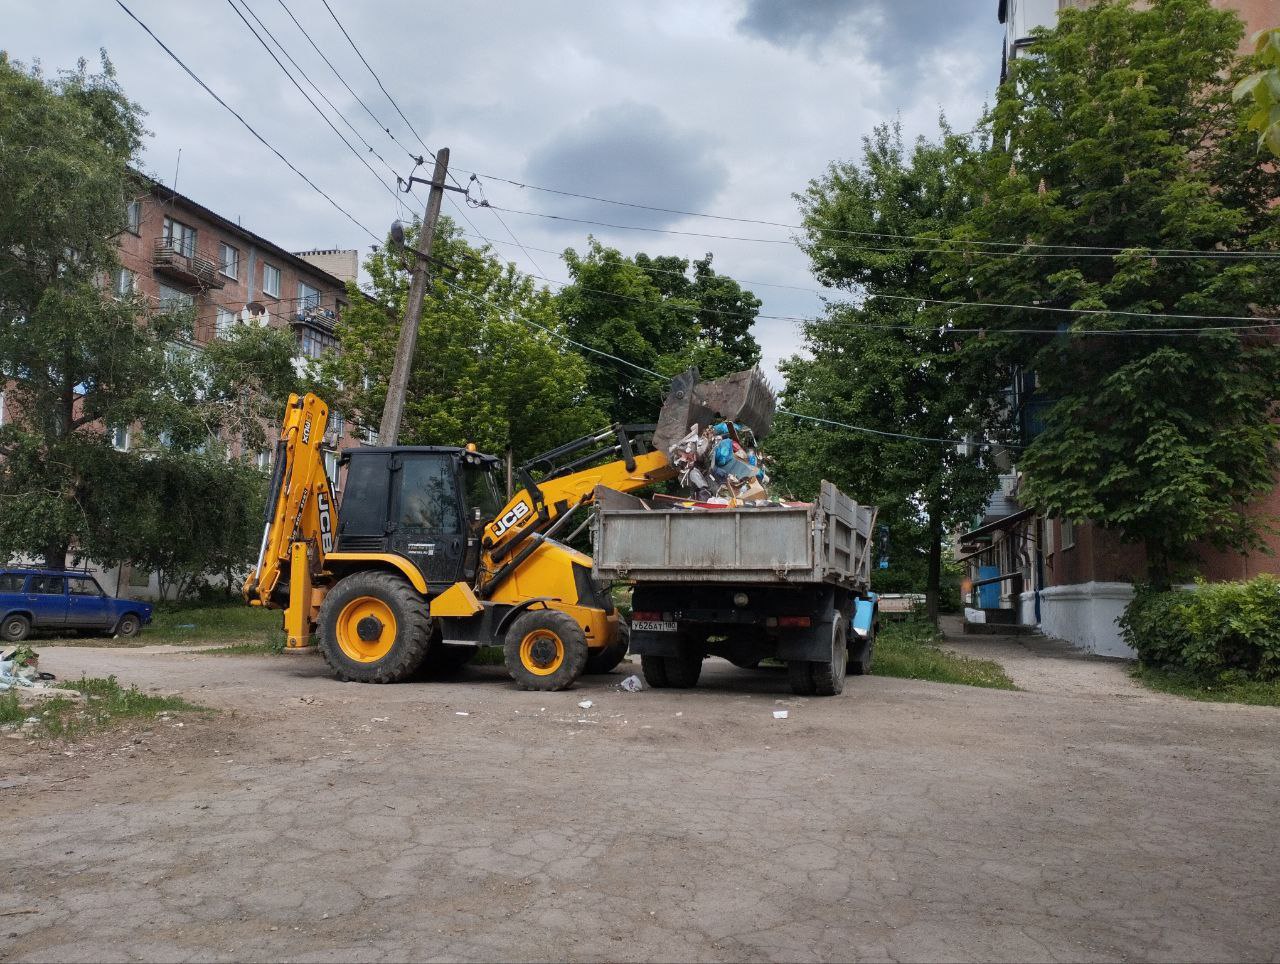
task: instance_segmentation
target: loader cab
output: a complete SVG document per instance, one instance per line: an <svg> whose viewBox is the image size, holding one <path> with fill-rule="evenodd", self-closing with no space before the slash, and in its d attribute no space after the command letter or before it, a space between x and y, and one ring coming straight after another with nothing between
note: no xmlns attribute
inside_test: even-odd
<svg viewBox="0 0 1280 964"><path fill-rule="evenodd" d="M497 458L451 445L354 448L342 456L347 472L339 510L338 552L391 552L408 558L418 569L434 591L460 581L473 579L478 564L482 527L496 515L502 504L496 483L502 464Z"/></svg>

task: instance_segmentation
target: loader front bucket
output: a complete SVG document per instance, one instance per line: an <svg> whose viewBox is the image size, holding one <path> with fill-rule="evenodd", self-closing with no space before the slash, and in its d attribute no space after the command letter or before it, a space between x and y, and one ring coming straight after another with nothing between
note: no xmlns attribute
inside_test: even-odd
<svg viewBox="0 0 1280 964"><path fill-rule="evenodd" d="M654 447L664 452L687 434L695 423L701 428L719 421L735 421L750 428L758 440L769 433L776 408L776 396L758 367L711 380L702 381L696 368L692 368L673 379L659 416L653 439Z"/></svg>

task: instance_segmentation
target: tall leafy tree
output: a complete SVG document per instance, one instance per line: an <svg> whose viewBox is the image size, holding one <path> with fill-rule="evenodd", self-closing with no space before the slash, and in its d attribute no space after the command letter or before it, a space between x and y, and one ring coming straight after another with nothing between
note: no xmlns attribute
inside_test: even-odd
<svg viewBox="0 0 1280 964"><path fill-rule="evenodd" d="M511 448L518 462L605 425L608 420L586 391L587 365L568 343L551 295L485 249L471 248L448 217L443 217L436 228L431 282L423 311L400 435L400 444L462 444L474 441L482 451L501 453ZM371 288L365 293L353 288L350 303L337 327L342 350L324 359L319 377L322 387L346 417L375 430L380 421L389 374L407 299L415 227L408 230L405 249L388 245L365 260Z"/></svg>
<svg viewBox="0 0 1280 964"><path fill-rule="evenodd" d="M1025 454L1023 496L1044 513L1093 521L1146 546L1151 581L1164 586L1193 556L1198 539L1240 549L1258 544L1259 521L1241 511L1251 498L1276 483L1278 427L1272 417L1279 372L1275 338L1211 328L1232 322L1147 317L1143 313L1276 317L1280 289L1275 262L1229 253L1277 249L1276 208L1280 178L1254 151L1255 139L1231 93L1241 21L1204 0L1157 0L1142 10L1124 0L1063 12L1056 30L1038 36L1035 56L1017 59L986 123L993 143L978 173L982 198L952 238L997 245L960 244L945 271L955 293L972 300L1094 311L1098 314L1052 316L1031 310L972 311L965 323L986 329L1011 362L1035 369L1042 393L1053 402L1045 429ZM1101 336L1085 332L1153 329L1150 333ZM1046 329L1046 335L1000 334L1002 329ZM1195 338L1162 329L1206 328Z"/></svg>
<svg viewBox="0 0 1280 964"><path fill-rule="evenodd" d="M192 343L190 313L158 311L135 295L115 295L111 283L118 269L116 237L126 227L126 202L144 189L131 169L143 138L142 111L124 95L104 54L100 72L91 74L85 64L51 79L0 57L0 372L5 384L5 424L0 430L0 554L42 555L49 566L62 567L71 551L109 565L136 557L140 540L169 538L129 512L127 495L140 496L146 492L144 476L153 469L140 454L125 455L112 449L110 431L130 427L150 441L156 455L214 449L230 434L261 433L260 406L267 394L285 391L291 351L287 334L252 329L203 351ZM191 498L208 501L212 486L196 484Z"/></svg>
<svg viewBox="0 0 1280 964"><path fill-rule="evenodd" d="M661 379L640 373L633 365L670 376L695 364L705 377L715 377L755 365L761 352L750 330L762 302L731 279L714 271L710 254L692 264L679 257L638 254L632 259L592 239L586 252L566 251L564 257L573 282L556 295L556 306L571 337L593 350L612 355L614 359L588 354L590 394L617 421L639 423L655 421L664 386Z"/></svg>
<svg viewBox="0 0 1280 964"><path fill-rule="evenodd" d="M777 459L783 481L805 496L813 496L821 479L832 480L860 501L880 506L880 520L891 528L896 565L914 569L927 591L930 616L936 618L945 534L953 527L971 521L993 490L996 467L989 447L913 439L999 438L1003 419L998 396L1006 376L954 329L950 311L918 299L935 298L933 246L869 240L866 235L920 236L947 230L967 212L972 200L961 172L972 156L972 144L944 126L938 139L905 146L898 126L880 126L865 140L860 161L836 163L800 197L807 236L805 246L819 280L850 299L832 304L825 316L804 325L806 355L796 355L782 365L788 382L783 399L786 409L824 422L784 417L768 448ZM862 432L841 428L838 422L864 427Z"/></svg>

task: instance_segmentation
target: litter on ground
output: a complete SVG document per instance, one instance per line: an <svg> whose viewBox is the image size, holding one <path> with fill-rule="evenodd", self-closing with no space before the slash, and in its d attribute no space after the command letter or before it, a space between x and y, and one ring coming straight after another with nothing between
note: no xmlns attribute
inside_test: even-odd
<svg viewBox="0 0 1280 964"><path fill-rule="evenodd" d="M773 710L773 717L776 719L787 719L789 716L789 710Z"/></svg>
<svg viewBox="0 0 1280 964"><path fill-rule="evenodd" d="M639 677L634 674L625 678L619 685L622 690L633 693L643 690L643 685Z"/></svg>

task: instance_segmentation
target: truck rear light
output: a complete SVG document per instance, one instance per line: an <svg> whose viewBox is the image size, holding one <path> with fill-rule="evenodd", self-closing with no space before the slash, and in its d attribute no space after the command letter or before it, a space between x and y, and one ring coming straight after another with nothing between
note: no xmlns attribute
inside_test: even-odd
<svg viewBox="0 0 1280 964"><path fill-rule="evenodd" d="M778 621L778 627L809 627L811 624L811 617L807 616L779 616Z"/></svg>
<svg viewBox="0 0 1280 964"><path fill-rule="evenodd" d="M661 621L663 618L662 612L650 611L633 611L631 617L633 621Z"/></svg>

